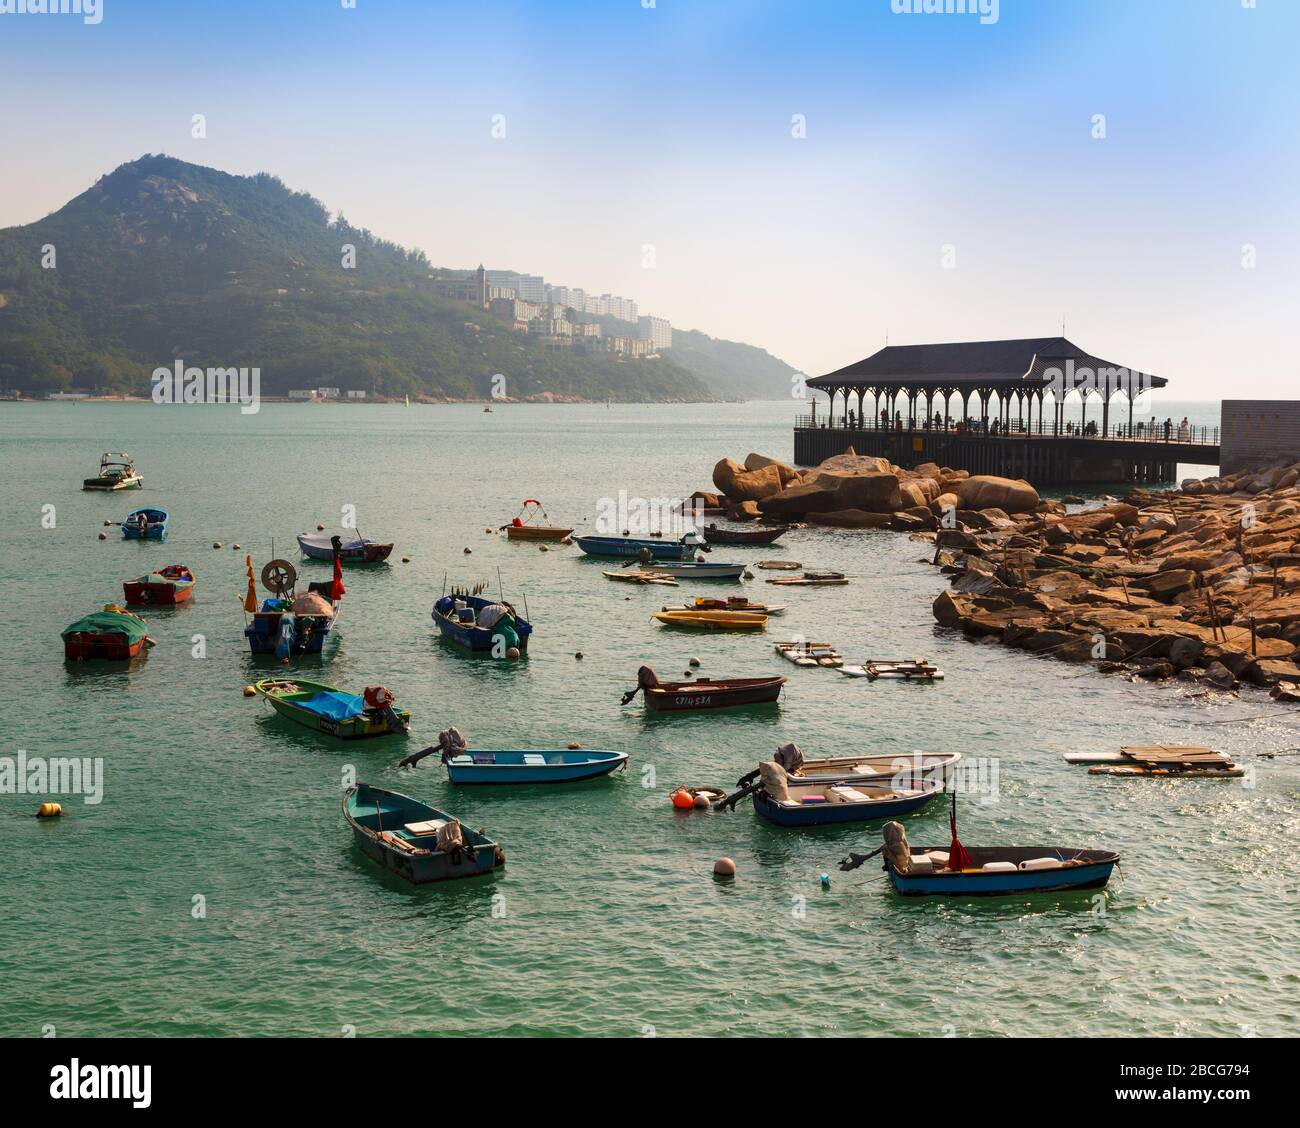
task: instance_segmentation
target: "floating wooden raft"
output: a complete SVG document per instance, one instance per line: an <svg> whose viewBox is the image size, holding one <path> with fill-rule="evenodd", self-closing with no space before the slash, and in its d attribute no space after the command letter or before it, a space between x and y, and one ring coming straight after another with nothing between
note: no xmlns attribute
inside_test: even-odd
<svg viewBox="0 0 1300 1128"><path fill-rule="evenodd" d="M1089 774L1129 776L1151 776L1224 779L1241 777L1246 773L1227 754L1202 746L1157 746L1121 746L1119 761L1101 764L1089 768Z"/></svg>

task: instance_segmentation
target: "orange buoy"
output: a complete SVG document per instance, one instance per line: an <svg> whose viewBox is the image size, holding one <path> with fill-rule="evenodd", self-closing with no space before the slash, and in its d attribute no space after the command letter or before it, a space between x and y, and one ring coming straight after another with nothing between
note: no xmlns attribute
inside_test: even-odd
<svg viewBox="0 0 1300 1128"><path fill-rule="evenodd" d="M670 797L672 804L675 808L685 810L694 809L695 803L694 797L688 788L684 787L680 787L671 793Z"/></svg>
<svg viewBox="0 0 1300 1128"><path fill-rule="evenodd" d="M37 814L37 818L46 818L57 817L62 814L61 804L54 802L46 802L40 804Z"/></svg>
<svg viewBox="0 0 1300 1128"><path fill-rule="evenodd" d="M736 863L728 857L723 856L717 859L714 864L713 872L716 876L725 877L734 877L736 873Z"/></svg>

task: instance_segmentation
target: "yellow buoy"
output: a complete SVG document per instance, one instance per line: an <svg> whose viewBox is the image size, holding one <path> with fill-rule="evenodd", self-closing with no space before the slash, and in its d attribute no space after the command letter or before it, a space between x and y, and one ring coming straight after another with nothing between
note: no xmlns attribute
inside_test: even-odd
<svg viewBox="0 0 1300 1128"><path fill-rule="evenodd" d="M256 692L255 688L251 685L246 685L243 689L243 695L246 697L250 697L255 696Z"/></svg>
<svg viewBox="0 0 1300 1128"><path fill-rule="evenodd" d="M411 557L405 555L402 559L402 563L408 563L411 561Z"/></svg>
<svg viewBox="0 0 1300 1128"><path fill-rule="evenodd" d="M62 814L61 804L54 802L47 802L40 804L37 814L37 818L44 818L57 817Z"/></svg>

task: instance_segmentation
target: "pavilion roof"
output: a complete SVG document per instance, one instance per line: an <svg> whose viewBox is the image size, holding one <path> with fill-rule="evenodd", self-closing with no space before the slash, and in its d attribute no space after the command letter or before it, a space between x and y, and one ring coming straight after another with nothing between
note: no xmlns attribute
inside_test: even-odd
<svg viewBox="0 0 1300 1128"><path fill-rule="evenodd" d="M1040 388L1053 382L1045 371L1055 367L1064 368L1066 361L1073 360L1075 368L1116 369L1124 367L1091 355L1063 337L889 346L858 362L808 381L808 386L821 389L889 385L916 387L965 387L1010 384ZM1164 387L1166 379L1142 373L1146 387Z"/></svg>

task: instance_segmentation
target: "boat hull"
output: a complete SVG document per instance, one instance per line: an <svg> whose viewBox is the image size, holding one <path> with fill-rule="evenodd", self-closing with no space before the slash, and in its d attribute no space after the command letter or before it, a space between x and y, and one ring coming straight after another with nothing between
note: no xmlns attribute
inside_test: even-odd
<svg viewBox="0 0 1300 1128"><path fill-rule="evenodd" d="M1118 854L1100 851L1073 851L1090 859L1081 863L1056 869L1021 870L998 872L975 870L956 873L900 874L887 862L885 866L890 882L899 893L906 896L999 896L1095 889L1106 885L1119 858ZM982 865L984 860L1003 860L1006 855L1022 856L1020 860L1036 857L1051 857L1059 851L1051 847L1022 847L1009 850L970 848L973 860ZM931 849L947 849L947 847L911 847L914 857Z"/></svg>
<svg viewBox="0 0 1300 1128"><path fill-rule="evenodd" d="M897 781L897 787L909 779L934 779L946 782L952 775L964 754L958 752L917 757L908 755L886 756L847 757L824 760L809 760L789 774L792 783L830 785ZM857 772L853 770L857 765L867 766L875 770L870 772Z"/></svg>
<svg viewBox="0 0 1300 1128"><path fill-rule="evenodd" d="M767 622L767 615L737 612L679 611L662 611L651 615L652 619L667 626L700 630L737 630L760 631L765 629Z"/></svg>
<svg viewBox="0 0 1300 1128"><path fill-rule="evenodd" d="M725 530L712 526L707 526L702 532L708 543L722 545L765 545L775 543L788 531L788 527L770 528L751 530Z"/></svg>
<svg viewBox="0 0 1300 1128"><path fill-rule="evenodd" d="M293 703L266 696L277 715L301 726L340 739L364 739L398 734L394 733L382 719L377 719L369 714L340 721L318 715L308 710L295 707ZM411 718L410 710L396 708L395 713L403 723L409 725Z"/></svg>
<svg viewBox="0 0 1300 1128"><path fill-rule="evenodd" d="M935 787L919 794L867 803L830 803L784 807L772 800L765 791L754 792L753 800L755 809L763 817L774 824L786 828L795 828L874 821L899 818L920 809L942 791Z"/></svg>
<svg viewBox="0 0 1300 1128"><path fill-rule="evenodd" d="M642 548L647 548L655 559L666 560L688 560L694 553L694 546L686 545L674 541L648 540L579 536L573 540L583 552L591 556L611 558L634 558L639 556Z"/></svg>
<svg viewBox="0 0 1300 1128"><path fill-rule="evenodd" d="M129 489L137 489L142 488L142 477L136 476L129 478L119 478L115 479L95 478L83 480L83 490L89 491L112 492Z"/></svg>
<svg viewBox="0 0 1300 1128"><path fill-rule="evenodd" d="M461 785L536 784L570 783L605 776L623 767L629 758L623 753L600 753L598 758L565 762L563 758L581 754L543 751L527 754L553 758L560 762L544 764L527 764L522 761L525 753L488 751L473 754L480 757L491 756L495 762L459 762L470 757L459 757L446 763L450 783Z"/></svg>
<svg viewBox="0 0 1300 1128"><path fill-rule="evenodd" d="M740 580L743 576L745 564L716 564L706 563L702 564L682 561L670 561L658 566L657 570L678 578L701 579Z"/></svg>
<svg viewBox="0 0 1300 1128"><path fill-rule="evenodd" d="M146 645L143 639L135 643L128 643L126 635L107 633L77 632L63 638L65 659L79 661L89 660L128 661L139 655Z"/></svg>
<svg viewBox="0 0 1300 1128"><path fill-rule="evenodd" d="M321 653L337 618L337 611L329 619L322 616L297 616L295 636L289 647L288 654L295 656ZM275 654L279 645L280 621L287 612L257 612L244 632L252 653L256 655Z"/></svg>
<svg viewBox="0 0 1300 1128"><path fill-rule="evenodd" d="M677 712L772 704L777 702L786 679L779 677L767 679L756 679L753 684L737 686L715 686L707 684L673 683L644 689L646 705L655 712Z"/></svg>
<svg viewBox="0 0 1300 1128"><path fill-rule="evenodd" d="M564 528L545 526L526 526L507 526L507 536L508 540L557 542L566 538L573 532L573 528Z"/></svg>
<svg viewBox="0 0 1300 1128"><path fill-rule="evenodd" d="M144 583L132 581L123 584L125 602L130 606L177 606L191 601L195 584L183 585L176 585L164 583Z"/></svg>

